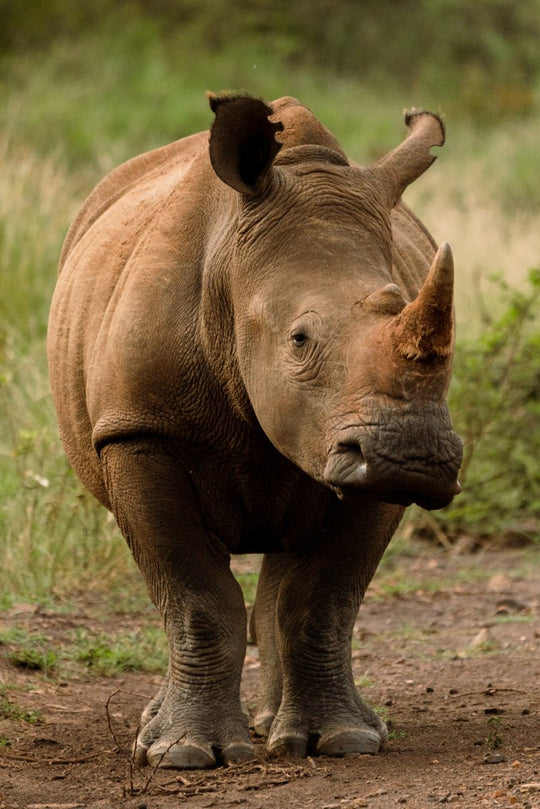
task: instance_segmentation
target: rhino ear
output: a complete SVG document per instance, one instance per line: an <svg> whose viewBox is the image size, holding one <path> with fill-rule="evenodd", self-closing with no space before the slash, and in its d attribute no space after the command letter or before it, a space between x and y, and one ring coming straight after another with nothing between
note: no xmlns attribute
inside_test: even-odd
<svg viewBox="0 0 540 809"><path fill-rule="evenodd" d="M255 195L261 192L271 173L272 163L282 145L275 140L275 132L284 130L282 123L272 123L268 117L274 113L263 101L250 96L225 94L219 95L208 94L211 109L216 114L211 130L209 148L210 158L213 169L222 181L240 193L246 195Z"/></svg>
<svg viewBox="0 0 540 809"><path fill-rule="evenodd" d="M374 175L384 190L387 200L387 204L391 208L397 203L407 186L415 180L431 166L436 157L429 152L433 146L442 146L445 141L445 132L443 122L439 116L429 112L413 109L405 112L405 122L409 129L407 137L400 145L390 152L367 170Z"/></svg>

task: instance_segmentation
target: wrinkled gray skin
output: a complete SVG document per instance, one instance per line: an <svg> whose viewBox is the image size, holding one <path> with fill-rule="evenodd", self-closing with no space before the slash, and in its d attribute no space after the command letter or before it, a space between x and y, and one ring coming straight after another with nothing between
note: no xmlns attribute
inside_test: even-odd
<svg viewBox="0 0 540 809"><path fill-rule="evenodd" d="M353 682L350 655L352 629L363 594L408 503L415 501L431 509L449 503L456 491L462 444L452 431L445 401L453 347L450 250L443 247L420 293L436 252L431 237L400 200L403 189L431 165L430 147L444 142L440 120L426 113L408 116L409 135L402 145L367 170L350 165L335 138L297 101L283 98L269 107L250 97L210 97L216 116L211 136L202 132L130 161L113 172L93 192L67 235L50 319L49 346L50 373L63 444L73 468L96 498L113 512L162 615L171 653L166 683L143 714L136 759L167 767L208 767L253 757L247 718L240 705L239 685L246 644L246 614L242 594L229 569L230 553L265 553L251 626L260 648L262 680L255 727L275 753L301 755L376 752L386 737L386 727L359 696Z"/></svg>

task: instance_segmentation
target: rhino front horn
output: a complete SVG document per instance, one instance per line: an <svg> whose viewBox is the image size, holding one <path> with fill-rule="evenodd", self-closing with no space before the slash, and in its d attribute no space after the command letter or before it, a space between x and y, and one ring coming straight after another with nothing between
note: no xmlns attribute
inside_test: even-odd
<svg viewBox="0 0 540 809"><path fill-rule="evenodd" d="M445 358L452 354L454 339L453 294L454 267L451 247L445 242L438 250L423 286L417 298L405 307L395 320L393 330L393 340L395 349L406 359L418 361Z"/></svg>

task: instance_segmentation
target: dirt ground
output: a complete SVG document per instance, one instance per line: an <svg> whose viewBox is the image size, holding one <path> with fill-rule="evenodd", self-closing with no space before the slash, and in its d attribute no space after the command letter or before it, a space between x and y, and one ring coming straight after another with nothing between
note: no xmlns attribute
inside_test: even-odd
<svg viewBox="0 0 540 809"><path fill-rule="evenodd" d="M339 759L282 760L268 756L261 740L256 744L260 756L256 762L209 771L156 771L133 768L129 753L142 708L157 689L160 677L134 673L115 678L99 678L80 673L63 680L9 664L7 647L0 646L0 683L18 684L17 699L27 710L40 709L43 720L37 724L0 718L0 752L0 809L153 809L235 807L245 809L309 807L316 809L386 809L397 806L419 809L446 803L469 809L480 807L540 807L540 560L523 564L523 552L516 549L467 555L431 550L420 558L402 560L390 587L376 578L367 595L357 623L353 653L355 675L367 700L384 711L392 733L389 743L379 756L353 755ZM59 640L73 626L112 632L141 620L141 615L93 616L91 605L81 602L79 610L69 615L21 605L0 616L0 628L17 627ZM246 658L243 694L248 706L254 703L259 668L257 649L250 644Z"/></svg>

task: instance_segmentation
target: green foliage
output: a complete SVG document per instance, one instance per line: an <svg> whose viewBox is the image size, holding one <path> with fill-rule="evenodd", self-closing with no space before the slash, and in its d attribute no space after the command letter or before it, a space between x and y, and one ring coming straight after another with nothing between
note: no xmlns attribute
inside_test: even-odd
<svg viewBox="0 0 540 809"><path fill-rule="evenodd" d="M92 4L53 0L0 0L0 65L4 79L0 87L0 123L16 142L31 142L49 153L56 148L87 169L95 179L126 157L208 126L211 114L201 102L206 89L242 88L269 98L288 92L315 106L331 128L335 122L324 115L325 97L343 98L342 111L363 121L370 118L368 132L381 127L381 99L396 98L396 110L405 104L441 107L454 118L465 117L493 128L495 121L533 113L537 104L536 90L540 76L540 0L484 0L472 4L466 0L385 0L342 0L338 4L324 0L270 3L265 0L215 0L150 3L146 0L97 0ZM355 140L366 138L363 126L356 128ZM382 146L378 137L372 145Z"/></svg>
<svg viewBox="0 0 540 809"><path fill-rule="evenodd" d="M2 684L0 687L0 719L16 720L34 724L41 722L41 712L38 710L28 710L8 698L8 687ZM4 738L0 742L5 746L9 745L10 741Z"/></svg>
<svg viewBox="0 0 540 809"><path fill-rule="evenodd" d="M38 670L48 673L56 666L58 657L54 651L31 647L20 650L15 650L8 655L8 659L14 666L31 670Z"/></svg>
<svg viewBox="0 0 540 809"><path fill-rule="evenodd" d="M12 666L42 673L48 677L53 676L60 677L82 666L86 672L98 676L113 676L129 671L163 672L167 665L167 651L165 634L159 626L142 626L139 630L127 632L113 632L106 634L85 629L78 629L66 637L58 638L54 641L49 637L15 628L5 630L0 633L0 644L5 658Z"/></svg>
<svg viewBox="0 0 540 809"><path fill-rule="evenodd" d="M504 297L505 309L501 317L493 319L486 310L484 332L480 338L461 342L457 346L450 400L456 430L464 440L465 449L461 477L463 491L449 509L434 517L448 534L470 533L493 537L502 536L538 539L540 519L540 432L538 428L540 421L540 330L538 324L538 305L540 298L540 270L531 270L526 290L515 289L499 278L497 283Z"/></svg>
<svg viewBox="0 0 540 809"><path fill-rule="evenodd" d="M258 572L238 573L235 572L235 576L242 589L246 604L250 605L254 605L258 580Z"/></svg>
<svg viewBox="0 0 540 809"><path fill-rule="evenodd" d="M0 645L8 645L7 660L16 667L43 672L48 675L56 666L58 661L58 655L48 647L48 640L42 634L30 634L18 629L10 629L0 633Z"/></svg>
<svg viewBox="0 0 540 809"><path fill-rule="evenodd" d="M165 670L167 665L167 652L164 633L162 629L147 628L134 632L109 635L98 635L82 630L77 632L70 653L71 658L84 665L93 674L99 676L114 676L126 671L160 672Z"/></svg>
<svg viewBox="0 0 540 809"><path fill-rule="evenodd" d="M266 53L289 70L323 66L323 70L358 76L371 83L391 83L402 90L425 85L444 85L459 103L488 116L527 111L533 103L530 87L540 72L540 57L537 45L540 32L539 0L478 0L474 4L466 0L367 0L298 0L293 4L284 0L158 0L96 0L92 3L72 3L67 0L1 0L0 7L2 22L0 44L8 53L48 49L52 40L83 39L97 30L111 37L107 57L137 32L137 45L144 49L150 41L171 52L188 55L186 67L194 63L203 71L205 58L235 53L240 59Z"/></svg>
<svg viewBox="0 0 540 809"><path fill-rule="evenodd" d="M503 717L500 715L492 715L487 719L488 727L488 733L485 742L488 749L493 751L502 747L503 743L502 731Z"/></svg>

